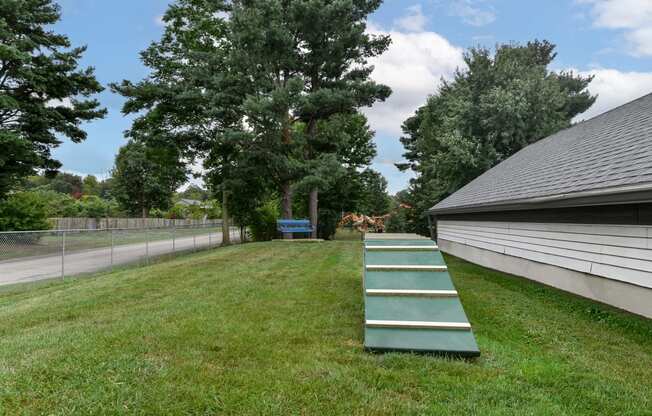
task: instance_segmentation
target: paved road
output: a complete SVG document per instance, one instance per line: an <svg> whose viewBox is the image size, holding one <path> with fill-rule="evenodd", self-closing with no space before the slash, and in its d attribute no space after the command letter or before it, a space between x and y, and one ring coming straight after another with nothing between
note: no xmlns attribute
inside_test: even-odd
<svg viewBox="0 0 652 416"><path fill-rule="evenodd" d="M190 237L177 238L174 242L174 248L172 239L149 242L147 249L144 243L121 245L115 246L113 250L113 265L116 266L145 261L147 253L150 257L181 251L207 248L218 246L222 239L222 232L214 232L209 235L207 234ZM55 255L22 258L8 261L0 262L0 285L34 281L60 277L62 273L62 263L61 254ZM111 251L110 247L66 253L63 268L66 276L95 272L111 268ZM238 241L238 234L231 236L232 241Z"/></svg>

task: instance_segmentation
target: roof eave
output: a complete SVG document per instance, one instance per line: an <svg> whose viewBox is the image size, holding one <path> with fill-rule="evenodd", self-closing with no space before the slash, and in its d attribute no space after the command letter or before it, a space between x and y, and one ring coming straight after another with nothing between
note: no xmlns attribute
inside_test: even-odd
<svg viewBox="0 0 652 416"><path fill-rule="evenodd" d="M481 212L544 209L602 205L645 203L652 202L652 183L637 184L572 193L553 195L544 197L504 201L482 204L442 208L432 207L428 212L436 215Z"/></svg>

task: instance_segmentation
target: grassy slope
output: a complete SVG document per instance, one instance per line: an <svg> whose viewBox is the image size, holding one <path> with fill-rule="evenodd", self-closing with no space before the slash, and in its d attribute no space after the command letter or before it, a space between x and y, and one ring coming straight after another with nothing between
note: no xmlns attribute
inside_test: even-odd
<svg viewBox="0 0 652 416"><path fill-rule="evenodd" d="M449 258L449 264L484 355L474 362L405 354L374 355L362 352L361 244L352 241L311 244L277 242L238 246L192 255L145 268L127 270L83 280L52 284L32 290L18 289L0 292L0 414L213 414L429 414L644 414L652 408L652 323L566 294Z"/></svg>

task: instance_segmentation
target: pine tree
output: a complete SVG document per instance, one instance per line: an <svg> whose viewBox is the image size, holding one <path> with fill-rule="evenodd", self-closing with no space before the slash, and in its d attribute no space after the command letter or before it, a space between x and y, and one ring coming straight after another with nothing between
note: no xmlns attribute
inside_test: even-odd
<svg viewBox="0 0 652 416"><path fill-rule="evenodd" d="M62 164L52 157L51 151L61 143L59 137L64 136L77 143L86 139L86 133L79 127L80 123L103 117L106 113L97 100L88 97L103 90L94 76L93 68L81 69L77 65L86 48L82 47L72 48L68 37L53 32L49 26L55 24L60 18L60 8L50 0L39 0L23 1L0 1L0 150L0 200L22 179L34 173L36 169L44 169L48 175L53 175Z"/></svg>
<svg viewBox="0 0 652 416"><path fill-rule="evenodd" d="M141 59L152 72L144 81L136 83L124 81L120 84L112 84L113 90L129 98L122 111L126 113L145 113L136 119L129 133L130 137L147 142L150 147L174 145L187 165L202 162L214 192L220 193L222 197L223 232L224 244L229 244L229 196L232 191L233 168L240 152L242 114L241 107L248 85L246 79L232 71L228 22L226 17L231 7L227 2L211 0L179 0L171 5L163 17L166 27L161 40L154 43L141 54Z"/></svg>
<svg viewBox="0 0 652 416"><path fill-rule="evenodd" d="M277 181L282 198L282 214L284 218L292 217L292 193L295 182L312 183L309 195L310 218L317 234L319 189L326 186L333 156L319 152L316 143L319 122L338 114L353 114L359 108L387 98L391 92L389 87L373 82L370 77L373 68L367 65L367 60L384 52L390 43L389 37L369 35L366 31L366 17L380 6L381 1L348 1L302 0L287 1L250 0L234 2L233 25L234 46L244 71L257 82L257 94L249 99L247 117L260 140L271 146L272 177Z"/></svg>

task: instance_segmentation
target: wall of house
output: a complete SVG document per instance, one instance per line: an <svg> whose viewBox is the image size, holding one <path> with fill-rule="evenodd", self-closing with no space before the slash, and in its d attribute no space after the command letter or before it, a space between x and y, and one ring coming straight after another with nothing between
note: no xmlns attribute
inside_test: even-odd
<svg viewBox="0 0 652 416"><path fill-rule="evenodd" d="M438 220L437 225L438 242L442 250L488 267L525 277L634 312L652 318L652 226L638 225L611 225L478 221Z"/></svg>

